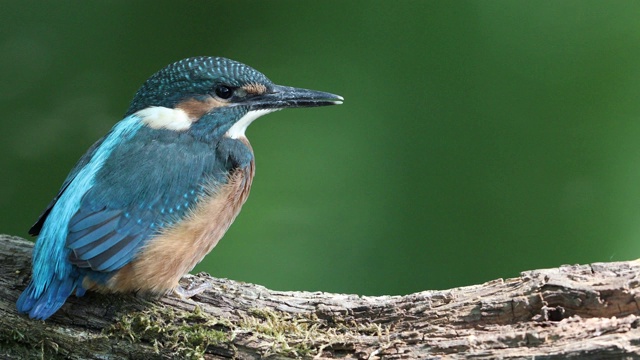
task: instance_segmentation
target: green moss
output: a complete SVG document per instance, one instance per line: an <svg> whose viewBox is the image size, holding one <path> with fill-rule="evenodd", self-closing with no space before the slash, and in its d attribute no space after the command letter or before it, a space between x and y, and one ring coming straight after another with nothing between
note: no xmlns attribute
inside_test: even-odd
<svg viewBox="0 0 640 360"><path fill-rule="evenodd" d="M319 319L315 314L292 314L274 311L269 309L253 309L237 324L238 328L236 332L246 331L260 338L268 346L263 349L263 356L275 354L293 357L303 357L317 355L327 348L351 349L361 335L377 336L381 342L385 342L389 331L379 324L372 323L365 325L355 323L355 321L348 322L341 318L335 317L329 321Z"/></svg>
<svg viewBox="0 0 640 360"><path fill-rule="evenodd" d="M144 342L152 345L158 354L169 352L176 357L188 359L203 359L209 346L226 344L233 349L232 340L238 336L256 340L262 344L261 355L265 357L273 355L298 358L319 355L326 348L340 349L346 351L353 350L360 336L375 336L381 343L388 342L388 329L378 324L372 323L364 325L337 317L328 320L320 319L314 314L292 314L270 310L265 308L251 310L238 321L233 322L217 318L202 312L197 308L192 312L181 311L160 307L154 307L147 310L128 314L124 316L115 324L105 331L108 336L125 339L134 342Z"/></svg>
<svg viewBox="0 0 640 360"><path fill-rule="evenodd" d="M133 342L146 342L153 346L157 353L168 351L183 359L202 359L209 345L217 345L230 342L230 331L231 324L227 321L218 319L201 312L198 307L194 312L179 311L162 307L155 307L144 311L128 314L124 316L116 323L103 332L110 337L127 339Z"/></svg>
<svg viewBox="0 0 640 360"><path fill-rule="evenodd" d="M318 323L307 317L299 316L295 316L266 309L251 309L248 316L244 316L238 325L238 331L244 331L249 332L260 338L268 345L263 351L263 356L274 354L297 357L312 355L316 354L319 347L316 343Z"/></svg>

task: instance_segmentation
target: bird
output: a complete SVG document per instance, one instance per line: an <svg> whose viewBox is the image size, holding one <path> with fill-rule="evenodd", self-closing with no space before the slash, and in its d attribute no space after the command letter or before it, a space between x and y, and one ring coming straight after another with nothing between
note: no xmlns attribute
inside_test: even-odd
<svg viewBox="0 0 640 360"><path fill-rule="evenodd" d="M194 294L179 286L179 280L190 271L216 246L236 217L249 194L255 170L254 152L245 134L247 127L259 117L281 109L325 106L343 104L343 97L326 92L276 85L263 74L245 64L222 57L199 56L180 60L163 68L147 79L135 94L124 116L107 134L92 145L71 170L57 194L29 230L29 235L38 236L33 251L31 280L17 301L17 310L33 319L44 320L56 313L71 295L82 296L89 290L104 293L129 293L146 292L164 295L171 292L187 298Z"/></svg>

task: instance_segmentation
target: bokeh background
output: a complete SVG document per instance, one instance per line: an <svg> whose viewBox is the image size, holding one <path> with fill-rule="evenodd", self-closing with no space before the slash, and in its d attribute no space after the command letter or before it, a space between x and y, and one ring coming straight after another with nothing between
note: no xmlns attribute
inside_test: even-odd
<svg viewBox="0 0 640 360"><path fill-rule="evenodd" d="M250 64L280 84L330 91L346 97L343 106L279 112L260 119L247 132L257 155L257 173L249 201L224 239L196 270L282 290L318 290L372 295L399 294L473 284L501 277L512 277L525 270L577 263L629 260L640 256L640 3L631 1L270 1L155 1L149 2L3 1L0 13L0 170L0 232L22 236L54 195L76 160L123 115L135 91L149 75L175 60L196 55L219 55Z"/></svg>

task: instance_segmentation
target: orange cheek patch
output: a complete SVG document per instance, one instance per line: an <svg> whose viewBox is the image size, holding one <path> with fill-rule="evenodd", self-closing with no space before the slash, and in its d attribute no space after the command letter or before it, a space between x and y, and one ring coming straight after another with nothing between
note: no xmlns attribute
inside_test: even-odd
<svg viewBox="0 0 640 360"><path fill-rule="evenodd" d="M175 107L184 111L193 121L197 121L199 119L205 114L211 111L216 108L226 106L228 102L221 101L212 97L208 97L207 99L203 101L195 99L189 99L180 103Z"/></svg>

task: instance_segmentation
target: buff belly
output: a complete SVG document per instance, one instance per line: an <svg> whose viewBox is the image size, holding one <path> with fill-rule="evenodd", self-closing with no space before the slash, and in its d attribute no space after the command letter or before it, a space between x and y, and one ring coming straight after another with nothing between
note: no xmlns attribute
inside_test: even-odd
<svg viewBox="0 0 640 360"><path fill-rule="evenodd" d="M134 260L119 270L109 279L105 285L97 286L86 278L83 286L104 292L126 292L141 291L157 293L164 293L177 287L181 277L190 271L214 248L235 219L248 196L254 172L254 165L252 161L249 166L243 169L239 169L230 175L226 184L215 189L211 189L186 218L175 225L166 229L148 241Z"/></svg>

